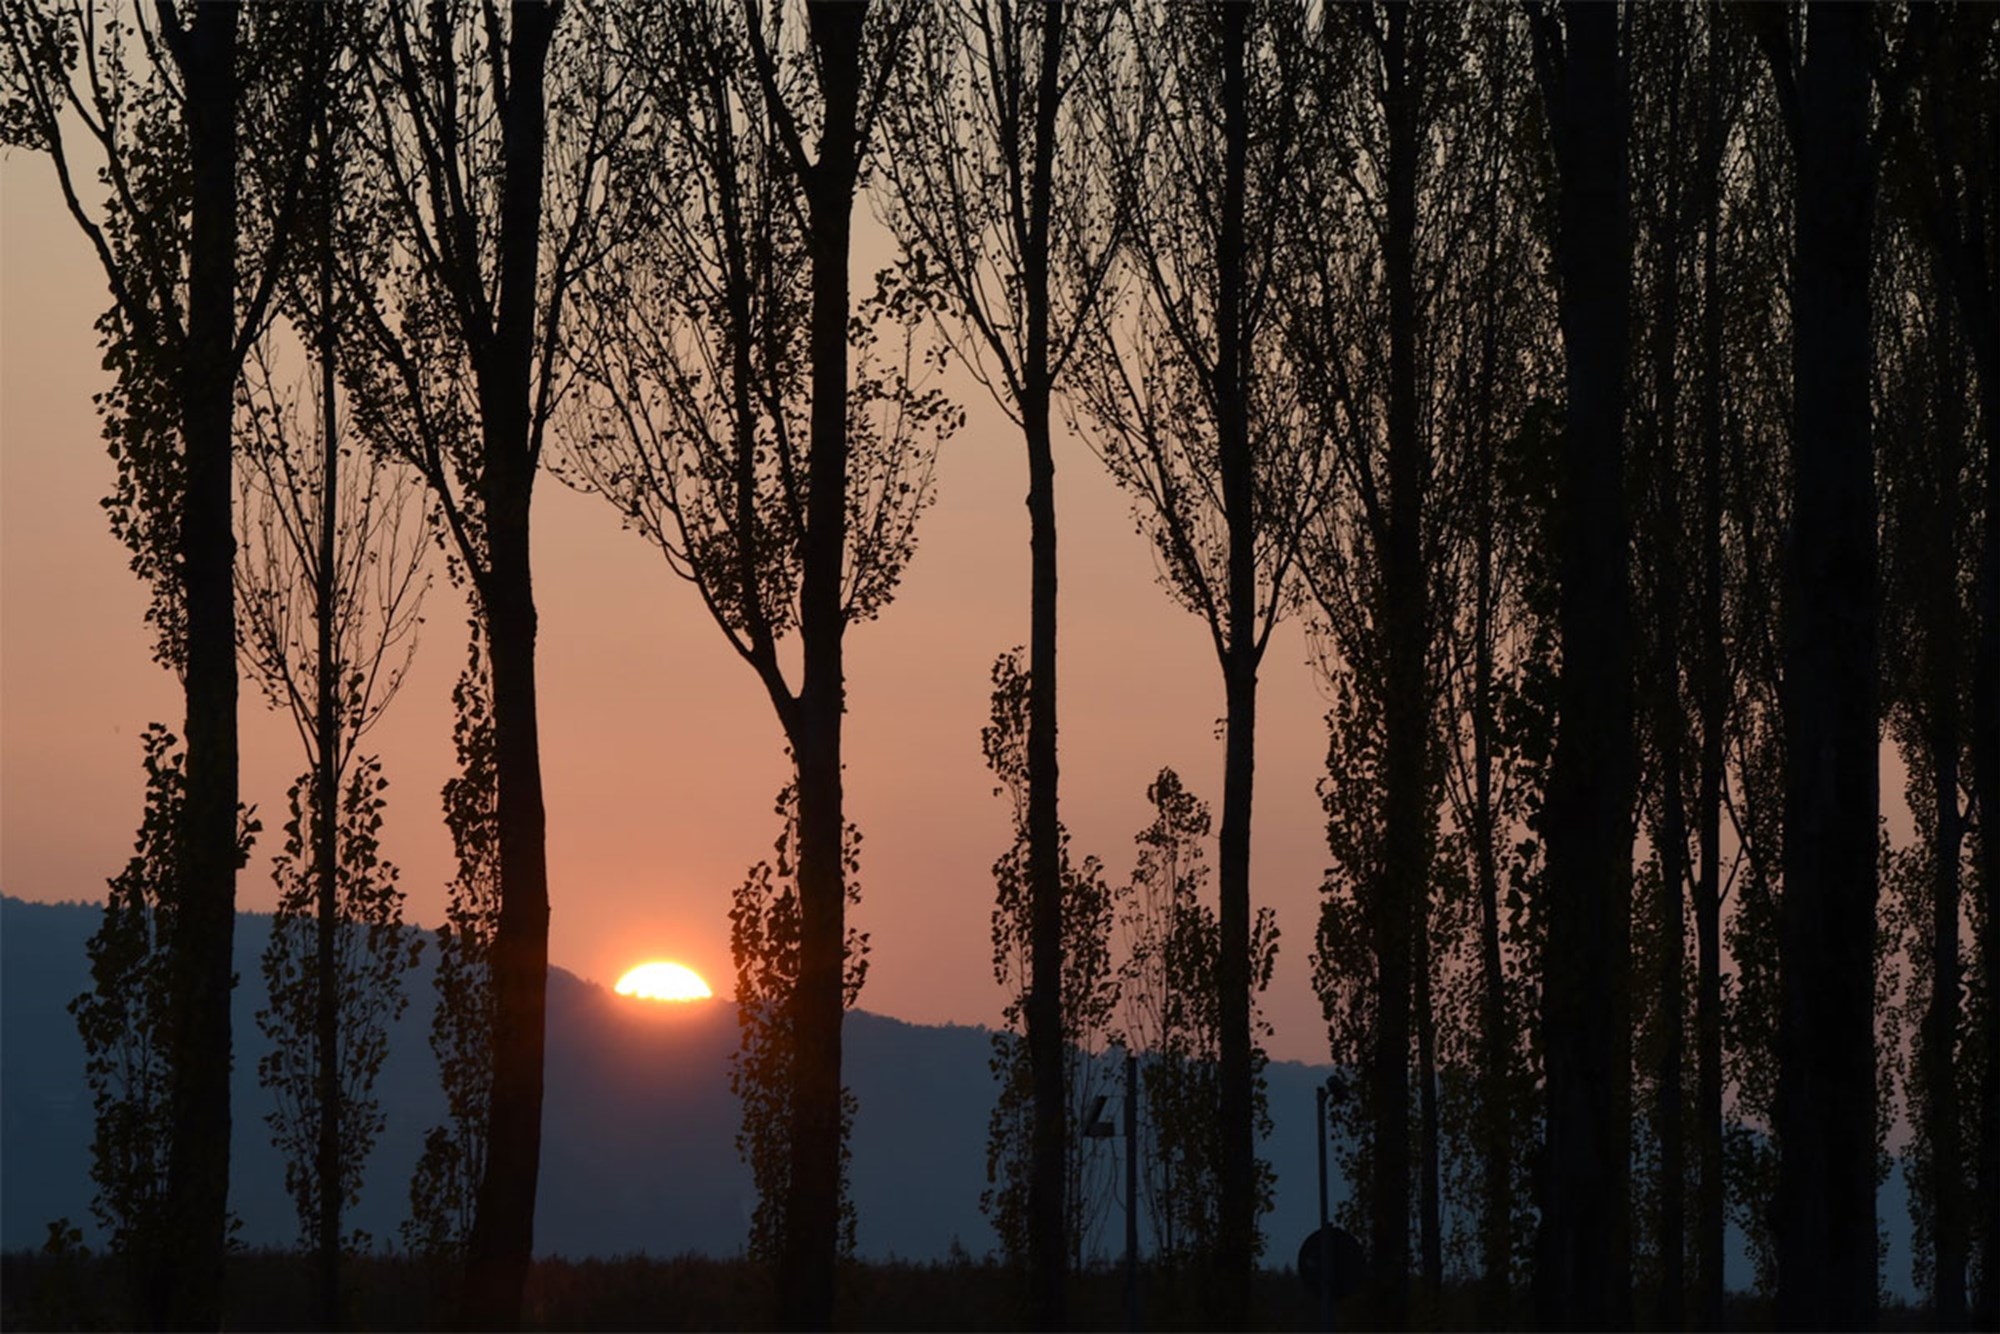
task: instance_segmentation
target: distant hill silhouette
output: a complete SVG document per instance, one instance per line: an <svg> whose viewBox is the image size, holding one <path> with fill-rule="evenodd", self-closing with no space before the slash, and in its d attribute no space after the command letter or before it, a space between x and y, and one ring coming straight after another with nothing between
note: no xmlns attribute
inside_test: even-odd
<svg viewBox="0 0 2000 1334"><path fill-rule="evenodd" d="M629 1001L559 968L550 969L545 1129L537 1220L537 1251L565 1255L737 1253L744 1243L755 1192L733 1145L739 1108L726 1083L727 1061L737 1042L734 1006L720 1001L680 1007ZM866 1257L941 1258L955 1242L977 1256L996 1244L977 1202L984 1186L986 1125L994 1094L988 1029L927 1027L856 1011L846 1023L846 1075L860 1102L852 1146L859 1249ZM80 1044L66 1006L89 982L84 944L101 917L97 904L34 904L10 897L0 901L0 1241L8 1249L39 1246L51 1218L67 1215L93 1239L88 1171L91 1118ZM238 917L232 1199L246 1245L291 1245L296 1220L262 1117L270 1104L254 1073L265 1044L252 1018L262 1001L258 959L269 936L270 917L244 913ZM428 949L424 966L409 978L410 1003L378 1086L389 1124L372 1160L354 1225L390 1242L408 1211L407 1185L424 1133L445 1111L426 1037L433 1004ZM1296 1184L1285 1198L1297 1218L1273 1226L1274 1254L1286 1254L1312 1226L1311 1086L1324 1072L1273 1065L1273 1096L1305 1110L1279 1122L1300 1141L1280 1174ZM1114 1219L1106 1244L1123 1245Z"/></svg>
<svg viewBox="0 0 2000 1334"><path fill-rule="evenodd" d="M545 1126L536 1233L539 1254L572 1256L736 1254L744 1243L755 1192L733 1146L739 1111L725 1078L737 1037L734 1008L727 1001L661 1008L617 997L601 985L550 969ZM860 1104L853 1135L853 1184L860 1253L867 1258L941 1259L955 1243L980 1256L997 1243L977 1204L983 1186L986 1127L994 1096L988 1029L930 1027L856 1011L846 1023L846 1072ZM91 1111L79 1040L65 1006L89 983L84 944L101 919L98 904L38 904L0 897L0 1248L40 1247L51 1219L67 1216L95 1243L88 1172ZM269 1101L254 1075L264 1044L252 1018L262 1002L258 960L271 928L268 915L241 914L237 922L232 1203L246 1246L290 1246L297 1226L263 1119ZM389 1243L408 1212L408 1181L425 1131L444 1115L427 1036L433 1001L428 948L378 1087L388 1122L352 1224ZM1274 1061L1267 1070L1274 1132L1261 1148L1277 1171L1276 1209L1265 1221L1268 1264L1287 1263L1316 1220L1312 1092L1331 1067ZM1909 1297L1909 1228L1900 1169L1882 1193L1880 1215L1890 1239L1889 1289ZM1121 1201L1106 1210L1103 1246L1122 1247ZM1731 1285L1748 1285L1749 1264L1732 1229ZM1122 1141L1109 1141L1096 1152L1122 1153Z"/></svg>

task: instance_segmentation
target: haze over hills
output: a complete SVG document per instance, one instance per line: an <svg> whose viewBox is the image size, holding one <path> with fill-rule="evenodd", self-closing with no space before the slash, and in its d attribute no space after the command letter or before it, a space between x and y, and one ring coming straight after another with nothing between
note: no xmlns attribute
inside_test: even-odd
<svg viewBox="0 0 2000 1334"><path fill-rule="evenodd" d="M665 1007L616 997L605 986L550 969L545 1128L536 1230L537 1252L572 1256L741 1252L755 1196L734 1145L739 1109L725 1078L737 1037L734 1007L723 1001ZM988 1029L929 1027L855 1011L845 1027L846 1072L859 1104L851 1147L858 1248L864 1258L942 1259L955 1244L978 1256L997 1244L977 1202L985 1183L985 1137L994 1094ZM89 983L84 944L101 917L98 905L36 903L0 898L0 1248L38 1248L52 1219L67 1216L96 1243L88 1171L92 1120L79 1039L65 1006ZM231 1201L246 1246L291 1246L298 1228L263 1118L270 1101L254 1075L266 1045L253 1017L263 1000L258 960L271 928L268 915L238 915ZM408 1211L408 1181L425 1132L445 1114L426 1037L433 1005L429 952L409 981L410 1006L393 1036L378 1090L387 1118L352 1225L390 1244ZM1265 1220L1266 1264L1287 1263L1316 1220L1311 1092L1329 1068L1276 1061L1267 1068L1274 1133L1260 1148L1277 1172L1276 1208ZM1909 1298L1909 1230L1900 1170L1881 1194L1880 1215L1889 1239L1888 1289ZM1100 1233L1105 1251L1121 1247L1120 1200L1106 1199ZM1752 1275L1733 1230L1730 1284L1745 1287ZM1108 1169L1123 1140L1097 1142Z"/></svg>

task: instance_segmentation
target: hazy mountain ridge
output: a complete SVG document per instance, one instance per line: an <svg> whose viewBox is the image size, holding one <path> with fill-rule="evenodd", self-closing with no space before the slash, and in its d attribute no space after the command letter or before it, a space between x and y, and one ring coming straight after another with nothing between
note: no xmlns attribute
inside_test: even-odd
<svg viewBox="0 0 2000 1334"><path fill-rule="evenodd" d="M733 1254L741 1251L756 1196L734 1147L739 1106L727 1086L727 1061L738 1040L733 1004L650 1008L554 966L550 970L544 1135L536 1233L538 1253L571 1256ZM996 1244L977 1202L985 1183L985 1134L994 1096L989 1029L967 1026L922 1026L861 1011L848 1016L844 1066L859 1103L852 1143L859 1251L867 1258L941 1259L955 1242L977 1256ZM0 1248L38 1248L51 1218L68 1217L96 1242L88 1167L92 1121L79 1040L66 1006L89 982L84 943L100 922L101 905L35 903L0 897ZM235 1080L231 1200L246 1246L290 1246L298 1226L262 1116L269 1102L254 1073L265 1042L253 1019L263 1000L258 960L271 928L268 914L238 914L236 935ZM445 1114L427 1038L433 1002L429 948L407 982L410 1005L394 1036L378 1090L388 1120L351 1225L391 1243L408 1211L408 1181L425 1131ZM1266 1069L1275 1133L1260 1147L1277 1171L1276 1209L1264 1221L1267 1264L1287 1263L1316 1220L1311 1092L1330 1067L1275 1061ZM1890 1241L1888 1288L1910 1297L1908 1220L1900 1168L1881 1194L1879 1213ZM1731 1230L1731 1286L1748 1285L1748 1262ZM1106 1247L1122 1246L1120 1220L1108 1205L1101 1234ZM1123 1153L1122 1141L1100 1142L1097 1152Z"/></svg>

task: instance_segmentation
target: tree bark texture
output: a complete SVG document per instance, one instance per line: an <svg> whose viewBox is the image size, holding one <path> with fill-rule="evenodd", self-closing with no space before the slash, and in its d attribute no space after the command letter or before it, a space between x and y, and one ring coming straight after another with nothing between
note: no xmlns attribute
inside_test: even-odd
<svg viewBox="0 0 2000 1334"><path fill-rule="evenodd" d="M1568 397L1558 521L1561 655L1557 738L1547 799L1548 898L1543 1020L1547 1107L1541 1174L1543 1213L1536 1287L1540 1323L1546 1328L1616 1328L1630 1324L1630 905L1634 763L1630 601L1623 442L1630 299L1628 140L1630 111L1616 9L1572 3L1564 9L1564 49L1544 82L1558 164L1557 271Z"/></svg>
<svg viewBox="0 0 2000 1334"><path fill-rule="evenodd" d="M1872 1327L1876 1315L1874 965L1878 838L1876 519L1869 393L1872 365L1870 278L1875 167L1870 133L1869 10L1816 2L1808 12L1807 57L1798 69L1795 146L1797 167L1792 513L1784 580L1785 879L1780 911L1781 1009L1775 1126L1781 1157L1776 1206L1780 1326L1796 1329Z"/></svg>

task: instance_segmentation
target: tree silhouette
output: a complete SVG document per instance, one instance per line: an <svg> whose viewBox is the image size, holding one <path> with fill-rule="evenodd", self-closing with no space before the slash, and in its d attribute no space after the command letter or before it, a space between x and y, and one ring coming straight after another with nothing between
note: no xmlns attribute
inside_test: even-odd
<svg viewBox="0 0 2000 1334"><path fill-rule="evenodd" d="M404 1245L432 1262L463 1259L474 1226L479 1183L484 1179L490 1144L488 1115L493 1083L493 1032L496 1000L491 973L491 951L500 911L497 753L490 668L481 633L482 620L471 618L467 663L454 687L454 742L458 771L441 791L445 818L458 868L448 888L446 923L437 933L436 1002L428 1039L440 1072L449 1121L428 1131L410 1186L411 1213L401 1229Z"/></svg>
<svg viewBox="0 0 2000 1334"><path fill-rule="evenodd" d="M453 578L464 586L478 618L492 737L496 913L475 967L492 988L490 1085L476 1208L465 1255L464 1318L477 1327L517 1325L532 1240L541 1140L549 901L535 663L537 627L530 559L531 500L549 421L569 372L560 342L565 301L593 255L603 161L621 130L612 122L604 48L585 24L564 23L561 0L516 0L505 6L456 1L441 5L399 3L385 7L365 39L370 62L344 221L343 282L352 348L343 365L361 434L413 468L427 487Z"/></svg>
<svg viewBox="0 0 2000 1334"><path fill-rule="evenodd" d="M1443 765L1438 743L1444 660L1440 595L1448 595L1453 470L1435 446L1472 340L1454 337L1441 317L1457 296L1453 257L1470 244L1474 217L1442 183L1470 165L1455 123L1467 101L1458 48L1472 36L1462 13L1388 5L1330 11L1317 49L1315 143L1300 211L1320 221L1301 225L1292 338L1315 429L1329 443L1335 479L1308 529L1301 569L1315 605L1316 663L1334 694L1327 776L1321 787L1335 860L1322 913L1353 920L1327 922L1315 968L1339 1061L1360 1064L1361 1127L1371 1140L1361 1162L1369 1203L1371 1317L1394 1327L1408 1322L1412 1177L1419 1183L1417 1213L1425 1291L1434 1297L1442 1286L1441 1137L1433 935L1446 938L1445 904L1433 902ZM1365 976L1374 994L1367 1000L1336 994ZM1416 1162L1412 1162L1412 1084L1416 1090ZM1329 223L1343 244L1317 243Z"/></svg>
<svg viewBox="0 0 2000 1334"><path fill-rule="evenodd" d="M1036 691L1016 649L995 659L990 723L981 731L985 759L1010 807L1014 842L995 862L996 901L992 916L993 974L1007 996L990 1063L1001 1090L988 1126L987 1187L980 1201L1000 1237L1004 1254L1017 1266L1034 1266L1035 1139L1039 1119L1032 1044L1022 1033L1035 986L1036 924L1033 898L1030 757ZM1086 1179L1087 1117L1110 1083L1104 1058L1118 1009L1118 976L1112 965L1110 939L1114 913L1113 893L1095 856L1071 863L1068 831L1058 826L1063 974L1058 978L1063 1104L1060 1124L1064 1190L1060 1199L1064 1266L1081 1266L1094 1202L1104 1199L1111 1182Z"/></svg>
<svg viewBox="0 0 2000 1334"><path fill-rule="evenodd" d="M1114 298L1099 304L1075 372L1074 415L1115 481L1132 494L1136 521L1154 548L1169 595L1202 618L1223 675L1226 701L1224 798L1219 844L1218 1104L1222 1136L1212 1318L1228 1326L1248 1325L1256 1211L1251 1013L1252 923L1249 870L1258 669L1275 625L1293 601L1299 533L1320 495L1321 454L1303 438L1278 315L1279 239L1293 200L1301 148L1295 111L1304 85L1303 44L1289 12L1220 3L1183 12L1126 4L1109 43L1096 132L1109 140L1118 205L1130 222Z"/></svg>
<svg viewBox="0 0 2000 1334"><path fill-rule="evenodd" d="M1975 681L1988 682L2000 675L2000 283L1993 258L2000 236L1994 201L2000 189L2000 168L1994 164L2000 121L1993 109L2000 27L1993 13L1976 7L1925 8L1913 12L1911 36L1922 64L1904 97L1885 97L1880 105L1902 169L1892 182L1921 229L1940 287L1948 294L1974 363L1985 471L1969 488L1981 496L1982 544L1976 577L1973 660ZM1972 804L1980 891L1972 897L1978 947L1968 993L1985 998L1973 1017L1985 1044L1979 1055L1977 1197L1984 1206L1971 1221L1972 1236L1979 1238L1981 1286L1975 1295L1974 1324L1992 1327L2000 1316L2000 1088L2000 1001L1992 981L2000 972L2000 838L1992 832L2000 825L2000 691L1975 690L1970 709Z"/></svg>
<svg viewBox="0 0 2000 1334"><path fill-rule="evenodd" d="M1869 390L1872 362L1871 305L1876 157L1870 114L1874 13L1815 3L1796 39L1785 14L1761 14L1757 27L1794 155L1796 186L1790 523L1786 543L1783 612L1785 782L1784 891L1780 906L1782 999L1775 1115L1780 1154L1776 1209L1779 1321L1791 1327L1871 1324L1876 1311L1874 1182L1876 1083L1873 1019L1878 835L1877 542Z"/></svg>
<svg viewBox="0 0 2000 1334"><path fill-rule="evenodd" d="M797 788L787 785L775 806L783 824L772 861L758 861L734 895L730 914L732 959L737 973L736 1002L741 1043L731 1057L729 1083L744 1108L736 1145L758 1188L758 1203L751 1218L750 1255L770 1265L783 1265L792 1228L787 1212L794 1197L789 1183L796 1164L793 1109L800 1057L793 1019L801 973L803 920L798 878L799 834ZM854 1254L856 1218L847 1182L851 1154L846 1141L857 1105L851 1090L840 1090L840 1125L837 1252L844 1258ZM843 949L843 1008L852 1008L867 975L868 936L850 926ZM842 844L844 884L851 903L859 901L859 831L849 824Z"/></svg>
<svg viewBox="0 0 2000 1334"><path fill-rule="evenodd" d="M220 1321L228 1186L231 952L236 872L243 860L238 799L231 457L235 389L244 355L266 322L289 248L305 159L303 149L328 49L324 24L306 10L243 14L237 7L160 1L150 12L100 14L91 0L53 0L33 6L10 6L0 25L0 141L48 155L68 213L87 238L105 273L114 303L98 325L114 387L98 405L120 478L106 509L136 572L151 585L157 660L176 669L185 691L185 774L173 851L182 861L166 882L176 900L166 925L163 993L170 1131L166 1170L167 1295L154 1318L202 1326ZM96 208L84 199L79 173L95 158L108 199Z"/></svg>
<svg viewBox="0 0 2000 1334"><path fill-rule="evenodd" d="M147 777L144 817L127 867L109 881L103 922L87 943L93 987L70 1002L84 1050L84 1075L92 1095L91 1179L98 1189L91 1207L119 1256L132 1313L149 1328L168 1328L182 1299L174 1267L181 1253L172 1232L180 1224L170 1178L174 1076L169 962L185 862L178 842L185 836L186 758L177 738L158 723L148 725L142 744ZM239 817L239 850L246 857L257 823L245 813Z"/></svg>
<svg viewBox="0 0 2000 1334"><path fill-rule="evenodd" d="M1629 1164L1630 1050L1629 944L1634 763L1624 450L1630 275L1627 66L1617 16L1609 7L1569 3L1559 15L1539 5L1529 11L1555 169L1556 225L1553 252L1566 371L1566 410L1555 552L1559 564L1561 661L1557 692L1558 727L1544 814L1548 868L1542 1018L1547 1099L1536 1286L1539 1321L1546 1327L1614 1327L1630 1322Z"/></svg>
<svg viewBox="0 0 2000 1334"><path fill-rule="evenodd" d="M1940 1329L1966 1327L1972 1157L1963 1152L1977 1134L1977 1087L1961 1087L1975 1066L1961 1009L1964 970L1960 952L1968 811L1960 804L1969 738L1965 722L1975 690L1963 628L1976 623L1972 602L1977 556L1964 498L1976 494L1968 350L1951 302L1929 281L1936 276L1905 226L1885 235L1877 301L1890 309L1928 310L1930 317L1883 320L1877 358L1883 501L1883 674L1885 722L1908 771L1905 793L1916 826L1917 841L1887 855L1881 916L1889 920L1905 970L1902 1026L1917 1032L1917 1044L1905 1086L1913 1136L1904 1161L1909 1182L1918 1280Z"/></svg>
<svg viewBox="0 0 2000 1334"><path fill-rule="evenodd" d="M932 8L915 29L906 73L887 109L883 169L894 188L890 220L914 263L935 276L946 315L939 332L1022 432L1028 453L1030 534L1030 658L1025 789L1031 984L1025 992L1026 1056L1032 1078L1032 1169L1025 1184L1030 1323L1039 1329L1065 1325L1065 1252L1074 1250L1069 1120L1076 1100L1064 1082L1074 1067L1064 1044L1069 1022L1058 1003L1067 973L1057 754L1057 544L1052 427L1053 397L1102 288L1119 231L1101 140L1089 132L1085 83L1099 69L1110 7L1103 4L973 2Z"/></svg>
<svg viewBox="0 0 2000 1334"><path fill-rule="evenodd" d="M607 187L640 207L637 238L579 292L572 343L589 349L573 444L560 463L569 481L603 496L693 584L734 650L755 670L782 725L796 771L797 980L787 987L782 1074L790 1080L787 1166L773 1217L781 1220L782 1317L787 1324L821 1328L832 1320L845 1102L840 1071L848 905L842 783L845 631L886 607L914 550L916 520L929 503L935 446L959 425L960 413L932 387L913 333L932 296L921 283L886 273L860 309L849 298L851 214L915 6L807 5L801 32L793 5L689 6L619 10L617 43L642 61L627 68L631 127Z"/></svg>
<svg viewBox="0 0 2000 1334"><path fill-rule="evenodd" d="M1212 1264L1226 1227L1219 1187L1228 1150L1226 1128L1215 1114L1223 1080L1221 1000L1222 944L1218 915L1206 901L1209 876L1207 845L1213 828L1208 806L1185 788L1174 770L1163 769L1146 791L1155 819L1135 837L1139 852L1132 879L1121 895L1117 916L1127 957L1120 968L1120 1003L1127 1042L1141 1055L1142 1187L1154 1227L1156 1262L1171 1271L1193 1264ZM1275 961L1278 935L1274 912L1259 908L1251 935L1251 987L1260 994L1268 984ZM1262 1044L1252 1043L1251 1103L1256 1134L1269 1134ZM1267 1163L1253 1160L1254 1214L1268 1212L1274 1179ZM1252 1023L1259 1037L1269 1036L1270 1028L1253 1010ZM1253 1228L1252 1248L1261 1249L1259 1230Z"/></svg>
<svg viewBox="0 0 2000 1334"><path fill-rule="evenodd" d="M289 791L284 846L274 864L280 902L263 962L268 1001L257 1022L274 1044L257 1071L278 1102L267 1118L287 1163L286 1184L300 1210L302 1238L316 1256L321 1318L330 1329L342 1323L342 1208L358 1195L363 1166L383 1121L369 1093L386 1051L387 1031L404 1009L401 974L415 964L421 941L403 930L395 868L378 855L385 787L378 760L358 754L358 744L398 691L413 648L424 589L422 563L429 536L409 521L408 486L371 454L342 439L338 407L333 194L338 183L335 131L324 114L315 128L315 244L289 286L293 323L312 348L317 392L309 404L284 387L267 339L253 350L245 387L244 476L237 581L245 661L273 707L291 715L310 769Z"/></svg>

